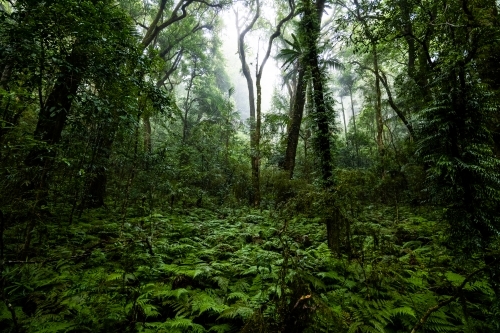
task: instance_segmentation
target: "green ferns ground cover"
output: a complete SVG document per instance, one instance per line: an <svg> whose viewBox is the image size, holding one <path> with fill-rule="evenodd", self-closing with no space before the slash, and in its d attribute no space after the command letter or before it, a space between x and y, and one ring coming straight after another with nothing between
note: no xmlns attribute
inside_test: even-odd
<svg viewBox="0 0 500 333"><path fill-rule="evenodd" d="M438 216L422 212L418 215L400 207L396 221L389 208L369 207L352 223L351 250L349 257L332 255L325 242L325 228L319 219L301 215L290 216L276 211L227 210L211 211L201 209L179 210L167 213L121 220L104 211L87 215L71 225L50 222L40 227L36 254L26 263L11 261L4 266L4 302L0 302L0 332L170 332L410 332L429 308L458 295L453 300L430 315L418 332L493 332L498 330L493 304L494 294L481 272L469 277L464 288L459 288L466 277L479 267L452 267L453 252L446 248ZM13 230L5 236L8 253L21 241Z"/></svg>

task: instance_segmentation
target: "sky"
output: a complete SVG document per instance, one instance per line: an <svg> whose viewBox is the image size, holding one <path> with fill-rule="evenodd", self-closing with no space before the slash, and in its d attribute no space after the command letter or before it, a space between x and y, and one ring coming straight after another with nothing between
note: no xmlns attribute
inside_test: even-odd
<svg viewBox="0 0 500 333"><path fill-rule="evenodd" d="M222 49L226 60L226 69L229 76L235 89L234 96L236 107L241 116L241 120L246 120L249 116L249 110L248 93L246 81L241 71L241 63L238 56L237 49L238 34L236 29L235 16L233 10L226 10L221 13L224 24L222 31L221 37L223 41ZM272 96L275 89L286 89L281 87L280 72L280 67L273 57L277 52L277 46L273 45L271 56L268 60L264 69L262 80L262 108L264 114L271 109ZM247 59L254 81L254 90L255 88L255 61L258 50L260 60L262 59L268 42L268 35L263 35L263 28L259 31L251 31L246 35L245 40L247 47ZM272 22L276 21L276 17L274 8L266 8L261 11L265 18ZM336 98L337 102L334 108L337 110L337 118L343 130L343 122L340 103L340 97L336 94ZM346 111L346 121L349 122L352 115L350 111L350 99L344 96L343 100ZM360 104L356 92L354 100L356 114L358 113ZM246 13L244 7L240 7L240 17ZM325 21L331 16L331 11L324 16Z"/></svg>

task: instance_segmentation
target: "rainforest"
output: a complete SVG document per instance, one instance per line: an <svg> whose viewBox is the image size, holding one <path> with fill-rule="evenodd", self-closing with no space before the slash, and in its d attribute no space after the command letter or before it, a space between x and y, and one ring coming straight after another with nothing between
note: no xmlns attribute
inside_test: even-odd
<svg viewBox="0 0 500 333"><path fill-rule="evenodd" d="M496 0L0 0L0 333L321 333L363 333L500 332L500 2Z"/></svg>

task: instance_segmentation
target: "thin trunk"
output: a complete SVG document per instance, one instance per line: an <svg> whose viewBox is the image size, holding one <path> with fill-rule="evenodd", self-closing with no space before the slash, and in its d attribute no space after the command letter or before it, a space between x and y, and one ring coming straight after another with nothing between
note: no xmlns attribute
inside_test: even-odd
<svg viewBox="0 0 500 333"><path fill-rule="evenodd" d="M382 70L378 69L378 73L373 69L367 66L365 66L360 63L355 61L354 63L358 64L362 68L371 71L375 75L376 75L384 87L387 95L388 102L391 107L406 127L407 128L411 138L415 138L415 132L412 125L408 121L404 114L395 103L392 97L392 94L388 82L387 78L385 74Z"/></svg>
<svg viewBox="0 0 500 333"><path fill-rule="evenodd" d="M253 168L253 183L255 194L254 204L256 207L260 205L260 148L261 122L262 96L261 81L264 68L269 57L274 39L280 36L282 26L294 16L295 6L293 1L289 0L289 5L290 11L288 15L278 22L275 30L269 39L267 49L259 69L258 67L256 75L257 102L256 115L257 116L256 123L255 134L256 164ZM288 91L291 91L290 87ZM257 6L259 5L257 1Z"/></svg>
<svg viewBox="0 0 500 333"><path fill-rule="evenodd" d="M152 150L151 133L151 126L150 117L148 116L144 116L143 122L144 136L144 151L149 154L151 154Z"/></svg>
<svg viewBox="0 0 500 333"><path fill-rule="evenodd" d="M89 208L99 208L105 206L105 200L107 181L107 174L106 172L111 154L116 131L118 128L118 121L111 121L108 125L104 126L96 145L94 154L95 154L94 160L91 166L91 170L87 171L89 175L91 175L87 185L86 193L80 205L80 209Z"/></svg>
<svg viewBox="0 0 500 333"><path fill-rule="evenodd" d="M376 115L377 135L376 140L378 148L379 154L382 155L384 154L383 131L383 124L382 111L381 98L380 79L378 65L378 59L376 47L376 43L372 43L372 49L373 61L375 77L375 88L376 98L375 107Z"/></svg>
<svg viewBox="0 0 500 333"><path fill-rule="evenodd" d="M356 119L355 121L356 116L355 115L353 98L352 91L352 87L349 87L350 100L351 104L352 117L354 133L354 139L353 141L355 149L356 155L356 166L359 167L359 151L357 139L358 138L357 134Z"/></svg>
<svg viewBox="0 0 500 333"><path fill-rule="evenodd" d="M253 205L260 202L260 188L258 176L259 172L258 167L259 163L258 158L258 153L256 129L256 111L254 89L253 81L248 64L246 60L245 45L244 39L247 33L252 29L260 14L260 5L259 0L256 0L256 12L251 22L246 26L244 30L240 32L240 28L238 24L238 15L236 15L236 25L238 32L238 52L242 67L242 71L247 83L249 107L250 113L250 142L252 174L252 193L250 201Z"/></svg>
<svg viewBox="0 0 500 333"><path fill-rule="evenodd" d="M287 144L285 156L285 160L283 169L289 172L290 179L293 177L296 153L299 140L301 123L305 104L306 94L306 90L305 73L306 69L299 58L298 65L298 75L292 114L287 135Z"/></svg>
<svg viewBox="0 0 500 333"><path fill-rule="evenodd" d="M347 143L347 127L345 113L343 102L342 96L340 96L341 103L341 107L343 119L345 133L346 145Z"/></svg>
<svg viewBox="0 0 500 333"><path fill-rule="evenodd" d="M260 144L261 122L261 113L262 91L260 82L261 78L261 75L257 75L256 82L257 99L256 116L256 121L253 139L253 153L254 155L252 161L252 184L254 195L254 201L253 203L254 207L259 207L260 203Z"/></svg>

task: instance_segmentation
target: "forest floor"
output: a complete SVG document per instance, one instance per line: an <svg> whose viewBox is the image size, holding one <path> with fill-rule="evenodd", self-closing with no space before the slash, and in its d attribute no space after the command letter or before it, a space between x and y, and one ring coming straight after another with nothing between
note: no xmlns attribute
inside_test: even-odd
<svg viewBox="0 0 500 333"><path fill-rule="evenodd" d="M87 213L70 225L51 221L37 227L33 255L28 261L9 261L4 269L5 289L9 302L16 305L9 311L5 302L0 303L0 325L13 325L13 310L17 324L28 332L330 332L355 332L362 331L409 332L429 308L452 296L472 267L452 268L450 264L453 254L441 241L444 232L436 214L422 212L414 213L408 208L400 208L396 217L392 207L372 207L361 214L359 219L351 223L350 253L334 254L327 248L325 226L319 218L298 215L286 218L276 212L241 209L222 209L215 211L200 209L173 210L167 213L121 219L104 210ZM457 301L437 309L427 320L425 332L454 330L465 325L462 319L462 305ZM485 279L472 279L461 292L467 296L467 305L471 313L486 311L480 304L490 302L493 294ZM21 228L16 234L4 235L15 245L16 235L22 235ZM7 252L16 250L7 246Z"/></svg>

